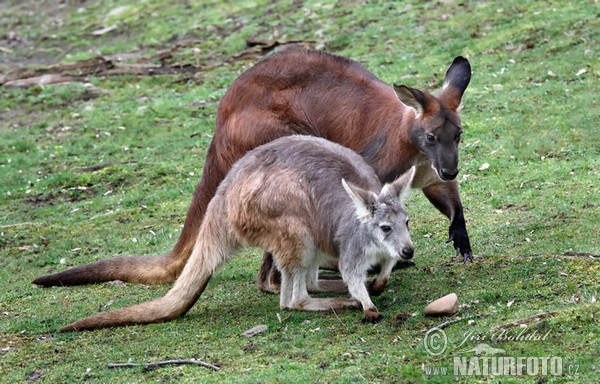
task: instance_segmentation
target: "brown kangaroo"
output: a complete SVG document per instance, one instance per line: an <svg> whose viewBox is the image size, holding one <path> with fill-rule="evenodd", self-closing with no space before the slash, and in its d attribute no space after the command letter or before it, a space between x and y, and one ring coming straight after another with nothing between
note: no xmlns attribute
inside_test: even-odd
<svg viewBox="0 0 600 384"><path fill-rule="evenodd" d="M465 262L473 258L458 190L458 146L462 130L458 113L462 96L470 81L471 69L468 59L456 57L445 75L443 88L436 96L404 85L390 87L358 63L349 59L317 51L302 51L298 50L274 55L255 65L234 81L219 105L215 134L208 151L201 179L195 189L182 232L175 246L168 254L152 257L123 257L100 261L36 279L34 283L45 286L72 285L118 280L150 284L173 282L178 277L191 253L208 205L218 186L234 163L253 148L283 136L298 134L322 137L356 151L371 165L382 182L390 182L414 165L417 170L412 187L421 189L432 204L450 219L449 239ZM278 272L274 267L272 256L265 252L258 280L260 290L277 292L279 286Z"/></svg>
<svg viewBox="0 0 600 384"><path fill-rule="evenodd" d="M280 308L313 311L362 307L365 322L378 322L382 317L371 300L365 282L368 268L377 263L382 265L381 272L370 286L375 292L383 291L396 260L412 258L414 249L408 230L408 217L402 202L415 173L414 167L392 183L382 187L378 177L364 159L349 149L321 138L302 136L290 136L275 140L251 151L235 164L218 188L208 207L189 260L171 290L162 298L90 317L63 327L61 332L167 321L186 313L199 298L216 269L230 258L241 245L257 246L271 253L282 275L280 299ZM343 281L318 281L318 266L332 258L339 268ZM318 292L349 292L352 298L311 298L307 290Z"/></svg>

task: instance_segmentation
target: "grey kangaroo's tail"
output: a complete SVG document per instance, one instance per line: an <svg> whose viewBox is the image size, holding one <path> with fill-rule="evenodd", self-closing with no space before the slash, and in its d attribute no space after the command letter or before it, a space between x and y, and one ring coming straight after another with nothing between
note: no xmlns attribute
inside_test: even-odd
<svg viewBox="0 0 600 384"><path fill-rule="evenodd" d="M178 317L186 313L194 304L204 290L210 279L212 274L202 276L199 280L199 285L192 286L188 285L186 292L173 292L177 285L164 297L132 306L103 313L80 320L70 324L60 329L60 332L78 331L131 325L136 324L143 324L165 322Z"/></svg>
<svg viewBox="0 0 600 384"><path fill-rule="evenodd" d="M201 227L198 238L194 246L191 254L180 275L171 289L164 297L132 306L100 314L77 321L62 328L61 332L113 327L135 324L142 324L163 322L171 320L184 314L193 306L203 292L216 269L226 261L238 246L238 242L229 229L225 219L220 215L225 210L218 208L214 208L211 215L210 205L207 216Z"/></svg>

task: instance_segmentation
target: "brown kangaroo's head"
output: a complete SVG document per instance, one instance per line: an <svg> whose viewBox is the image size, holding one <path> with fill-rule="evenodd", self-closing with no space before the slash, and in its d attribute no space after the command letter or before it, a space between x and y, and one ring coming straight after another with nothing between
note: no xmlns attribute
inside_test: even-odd
<svg viewBox="0 0 600 384"><path fill-rule="evenodd" d="M438 95L434 96L428 93L402 85L394 85L394 89L401 102L415 111L415 117L410 130L410 141L431 159L433 166L441 180L447 181L455 179L458 173L458 146L462 129L458 112L462 96L470 81L471 75L471 68L468 60L462 57L456 57L445 75L443 90Z"/></svg>

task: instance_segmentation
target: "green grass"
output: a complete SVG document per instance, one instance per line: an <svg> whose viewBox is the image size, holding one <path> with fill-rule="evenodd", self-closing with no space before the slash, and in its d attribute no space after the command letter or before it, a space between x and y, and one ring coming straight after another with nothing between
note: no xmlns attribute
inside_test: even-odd
<svg viewBox="0 0 600 384"><path fill-rule="evenodd" d="M599 317L600 255L600 125L598 49L600 25L595 1L486 1L400 2L168 1L106 1L96 2L55 2L6 1L0 11L0 76L19 66L38 67L104 56L130 63L176 46L171 62L200 64L204 69L185 82L179 75L91 77L87 81L105 92L99 94L80 84L13 89L0 86L0 376L6 382L266 382L504 382L594 382L600 379ZM462 118L465 131L461 151L461 195L476 261L465 266L455 261L451 245L445 243L448 221L416 191L408 200L416 267L394 272L384 295L373 299L386 318L378 325L362 325L360 312L326 313L279 312L278 297L258 292L254 285L261 257L257 250L246 250L216 274L202 297L187 315L169 323L69 334L58 334L56 329L81 317L162 296L170 286L104 285L43 289L29 283L37 276L117 255L148 255L168 252L177 238L213 132L218 102L233 80L256 61L231 59L245 47L246 38L311 41L314 46L358 60L385 81L436 91L451 60L459 54L470 58L474 74L463 100ZM505 357L562 357L563 369L561 376L453 376L453 359L481 342L505 350ZM441 356L431 356L425 347L426 331L452 318L425 318L422 310L431 300L455 291L461 303L459 316L470 318L445 326L449 346ZM221 365L220 373L196 366L108 369L107 364L192 358ZM528 324L527 334L548 335L544 340L508 340L493 327L545 312L555 315ZM257 324L268 324L269 330L248 339L239 334ZM116 164L95 172L77 172L81 168L108 162ZM114 24L117 29L98 37L91 33ZM433 368L447 368L446 375L427 374ZM514 327L504 336L517 335L524 328Z"/></svg>

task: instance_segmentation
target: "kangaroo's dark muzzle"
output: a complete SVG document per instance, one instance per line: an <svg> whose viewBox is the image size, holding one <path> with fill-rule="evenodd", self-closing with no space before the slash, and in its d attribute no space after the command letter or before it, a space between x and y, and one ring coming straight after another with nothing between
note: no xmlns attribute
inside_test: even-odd
<svg viewBox="0 0 600 384"><path fill-rule="evenodd" d="M442 179L446 181L453 180L455 179L459 172L458 169L454 169L450 170L445 168L442 168L440 171L440 175Z"/></svg>

